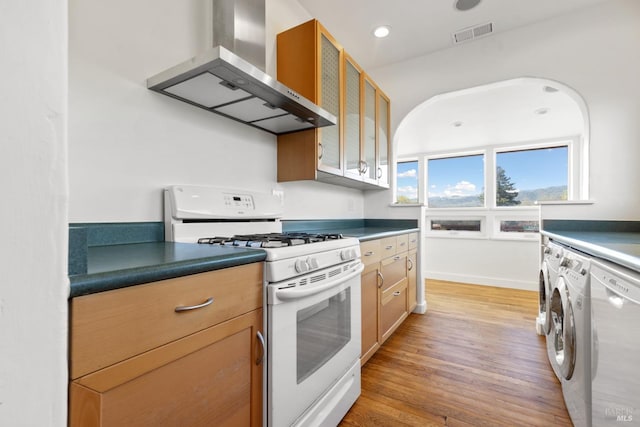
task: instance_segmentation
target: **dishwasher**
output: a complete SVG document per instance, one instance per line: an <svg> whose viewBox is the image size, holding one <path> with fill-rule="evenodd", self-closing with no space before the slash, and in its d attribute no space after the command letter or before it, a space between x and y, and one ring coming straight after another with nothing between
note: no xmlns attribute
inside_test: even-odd
<svg viewBox="0 0 640 427"><path fill-rule="evenodd" d="M594 426L640 425L640 329L640 273L606 261L594 259L591 265L592 349L592 422Z"/></svg>

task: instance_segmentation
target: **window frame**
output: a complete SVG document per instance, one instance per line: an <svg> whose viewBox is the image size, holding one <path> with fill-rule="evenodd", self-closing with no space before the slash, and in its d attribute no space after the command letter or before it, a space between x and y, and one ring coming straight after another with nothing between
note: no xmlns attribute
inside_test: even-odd
<svg viewBox="0 0 640 427"><path fill-rule="evenodd" d="M539 220L539 205L543 203L573 203L580 202L588 187L588 178L586 160L583 144L584 140L579 136L566 136L546 140L517 142L499 145L487 145L473 149L453 150L445 152L424 153L417 156L398 159L398 162L418 160L418 205L424 206L425 235L429 237L523 241L539 241L539 232L500 232L500 221ZM532 205L518 206L496 206L497 154L503 152L550 148L568 146L567 161L567 201L546 201ZM432 208L428 206L428 160L435 159L462 157L473 155L483 155L484 163L484 207L458 207ZM431 230L431 220L481 220L481 228L480 232L448 230ZM397 198L397 180L395 181L393 194L394 202ZM414 205L393 203L397 206L416 206Z"/></svg>
<svg viewBox="0 0 640 427"><path fill-rule="evenodd" d="M393 206L418 206L422 205L423 201L422 192L423 183L422 174L422 162L420 157L407 157L409 158L398 159L395 163L394 174L393 197ZM416 179L417 191L417 201L414 203L398 203L398 163L408 163L410 162L416 162L417 166L417 175Z"/></svg>
<svg viewBox="0 0 640 427"><path fill-rule="evenodd" d="M576 182L579 182L579 175L575 175L575 169L580 169L572 167L574 159L578 159L576 151L578 144L575 143L575 138L559 138L536 143L510 145L493 147L491 150L492 158L491 181L492 207L499 210L510 209L527 210L539 205L537 201L534 205L500 206L497 205L496 195L497 191L497 157L499 153L534 150L567 146L567 200L547 201L553 203L571 201L577 199L577 195Z"/></svg>
<svg viewBox="0 0 640 427"><path fill-rule="evenodd" d="M424 169L424 173L423 177L424 181L424 204L427 209L434 209L440 211L451 210L449 211L464 210L470 210L474 209L479 210L483 210L487 209L487 149L485 148L475 150L469 150L444 153L430 154L423 156ZM483 156L483 188L485 189L484 206L456 207L434 207L436 208L429 207L429 197L428 166L429 160L433 160L453 158L476 156L479 155Z"/></svg>

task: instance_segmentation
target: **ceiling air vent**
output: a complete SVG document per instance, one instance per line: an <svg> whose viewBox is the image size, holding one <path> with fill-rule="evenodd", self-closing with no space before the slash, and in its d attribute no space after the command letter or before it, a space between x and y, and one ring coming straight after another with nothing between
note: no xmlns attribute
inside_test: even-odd
<svg viewBox="0 0 640 427"><path fill-rule="evenodd" d="M458 44L476 39L482 37L489 35L493 32L493 25L490 21L489 23L479 25L472 27L466 28L458 31L452 34L454 44Z"/></svg>

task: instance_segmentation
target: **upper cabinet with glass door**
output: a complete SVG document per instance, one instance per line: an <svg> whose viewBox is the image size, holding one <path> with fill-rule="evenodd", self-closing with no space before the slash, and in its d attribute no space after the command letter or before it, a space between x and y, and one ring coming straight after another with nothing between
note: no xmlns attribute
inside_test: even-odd
<svg viewBox="0 0 640 427"><path fill-rule="evenodd" d="M333 114L338 118L338 125L314 129L278 136L278 181L315 180L352 187L366 189L388 187L388 171L389 145L387 140L389 130L388 119L389 101L350 56L344 52L339 44L318 21L312 20L277 35L277 72L278 80ZM385 100L385 124L378 123L380 105L377 99L382 96ZM374 90L367 92L367 84ZM384 139L382 146L380 137L383 133ZM380 147L386 147L381 154Z"/></svg>

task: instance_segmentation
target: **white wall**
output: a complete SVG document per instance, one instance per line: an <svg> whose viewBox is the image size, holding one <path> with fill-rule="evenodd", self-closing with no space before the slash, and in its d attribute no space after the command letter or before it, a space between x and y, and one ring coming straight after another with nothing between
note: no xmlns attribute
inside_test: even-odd
<svg viewBox="0 0 640 427"><path fill-rule="evenodd" d="M562 206L545 206L541 213L545 218L640 220L640 193L635 188L640 179L640 169L636 164L640 156L640 57L640 2L633 0L612 0L573 14L503 33L402 63L370 71L373 77L386 91L392 100L392 125L396 129L403 118L415 107L435 95L504 80L525 76L546 78L564 83L583 96L587 104L591 126L590 157L590 198L596 202L590 205ZM424 242L423 263L425 276L480 283L500 285L508 281L518 287L537 289L538 249L536 243L526 243L428 239ZM365 217L396 217L401 208L389 208L391 196L389 191L365 194Z"/></svg>
<svg viewBox="0 0 640 427"><path fill-rule="evenodd" d="M147 90L145 79L208 49L208 2L201 0L176 1L166 0L113 1L87 0L70 0L70 80L69 116L70 222L162 221L161 187L172 184L200 184L243 188L260 191L283 190L285 195L285 219L362 218L364 197L361 192L314 182L277 184L276 179L276 137L272 135ZM267 0L267 70L273 74L275 67L275 34L310 18L294 0Z"/></svg>
<svg viewBox="0 0 640 427"><path fill-rule="evenodd" d="M35 1L7 0L0 7L0 45L2 72L0 83L0 180L3 184L3 199L0 220L4 226L0 248L2 275L0 287L0 426L66 426L66 397L67 377L66 362L68 282L67 277L67 144L66 140L67 98L66 92L67 26L66 0L39 0Z"/></svg>
<svg viewBox="0 0 640 427"><path fill-rule="evenodd" d="M392 99L392 125L395 129L404 117L416 106L435 95L503 80L526 76L546 78L564 83L582 95L588 105L591 127L591 197L596 204L571 208L556 214L572 218L623 219L634 220L640 219L640 193L633 188L640 179L640 170L632 160L640 158L640 64L640 3L636 0L611 0L572 14L475 41L409 61L368 71ZM387 193L367 193L365 200L365 217L379 217L394 214L394 210L387 208L391 196Z"/></svg>

